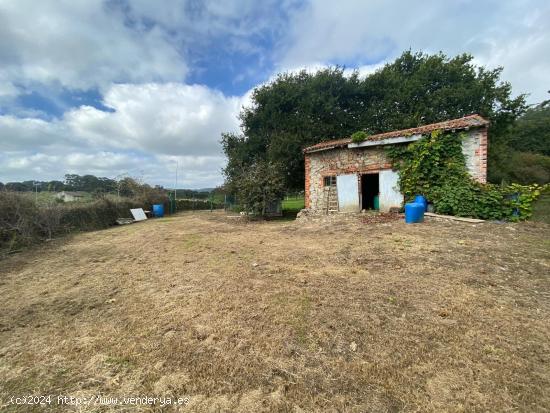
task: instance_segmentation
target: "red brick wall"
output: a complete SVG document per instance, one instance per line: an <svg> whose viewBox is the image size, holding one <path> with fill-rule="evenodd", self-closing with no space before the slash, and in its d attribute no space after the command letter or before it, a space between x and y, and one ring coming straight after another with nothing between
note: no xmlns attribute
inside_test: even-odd
<svg viewBox="0 0 550 413"><path fill-rule="evenodd" d="M487 183L487 167L488 145L488 130L486 127L481 129L481 134L480 145L478 150L478 154L480 159L480 174L479 181L483 183Z"/></svg>

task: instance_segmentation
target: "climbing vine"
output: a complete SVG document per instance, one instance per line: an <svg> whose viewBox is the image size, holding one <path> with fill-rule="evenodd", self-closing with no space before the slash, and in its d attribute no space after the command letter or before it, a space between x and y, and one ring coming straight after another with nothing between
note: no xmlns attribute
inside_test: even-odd
<svg viewBox="0 0 550 413"><path fill-rule="evenodd" d="M550 189L549 185L542 186L535 184L527 186L515 184L504 186L489 184L482 184L476 181L469 175L462 149L462 144L465 134L443 133L440 129L419 140L407 145L388 147L387 153L394 166L398 170L400 188L407 201L419 194L424 195L434 206L435 212L444 214L485 219L495 219L522 220L531 217L533 203L543 191Z"/></svg>

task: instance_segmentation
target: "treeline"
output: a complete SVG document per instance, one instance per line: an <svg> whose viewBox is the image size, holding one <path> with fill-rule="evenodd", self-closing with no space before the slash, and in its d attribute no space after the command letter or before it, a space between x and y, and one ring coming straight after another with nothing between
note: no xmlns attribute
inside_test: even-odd
<svg viewBox="0 0 550 413"><path fill-rule="evenodd" d="M490 143L492 147L490 151L489 168L490 180L496 183L505 182L514 182L524 184L536 183L543 184L550 182L550 101L545 101L533 107L528 108L511 126L506 132L499 136L495 136Z"/></svg>
<svg viewBox="0 0 550 413"><path fill-rule="evenodd" d="M34 181L30 180L18 182L8 182L4 184L0 182L0 190L5 189L9 191L22 192L36 191L41 192L46 191L50 192L71 191L96 192L98 191L107 193L117 191L117 181L113 179L91 175L66 174L64 181L57 180L45 181Z"/></svg>
<svg viewBox="0 0 550 413"><path fill-rule="evenodd" d="M173 193L173 189L166 189L158 185L152 187L147 184L139 183L136 179L129 177L125 177L119 180L91 175L66 174L63 181L58 180L44 181L37 181L27 180L27 181L0 183L0 191L4 190L16 192L49 192L72 191L86 192L99 195L110 193L116 193L121 196L126 197L132 197L141 192L139 189L143 187L167 193ZM222 188L209 188L200 190L188 189L177 189L177 197L188 199L208 199L215 195L219 196L224 193Z"/></svg>

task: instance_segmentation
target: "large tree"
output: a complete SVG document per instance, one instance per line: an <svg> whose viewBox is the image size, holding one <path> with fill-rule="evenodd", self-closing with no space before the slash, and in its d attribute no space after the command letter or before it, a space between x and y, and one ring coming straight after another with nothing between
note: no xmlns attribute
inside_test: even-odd
<svg viewBox="0 0 550 413"><path fill-rule="evenodd" d="M515 182L525 184L535 183L544 184L550 182L550 100L531 107L521 116L517 120L507 132L497 137L490 148L489 165L489 179L494 182Z"/></svg>
<svg viewBox="0 0 550 413"><path fill-rule="evenodd" d="M528 152L550 156L550 101L546 101L541 104L529 108L517 121L510 130L504 137L504 142L512 149L523 152Z"/></svg>
<svg viewBox="0 0 550 413"><path fill-rule="evenodd" d="M222 134L222 144L229 161L224 171L228 183L233 183L244 169L261 159L282 165L282 176L289 191L303 189L304 181L302 149L306 146L325 140L350 136L354 131L363 130L374 133L417 126L476 113L488 118L492 122L491 137L502 135L525 108L525 96L512 97L510 84L500 81L501 68L490 70L473 65L473 56L465 54L450 58L441 53L432 55L407 51L394 61L365 78L360 78L357 72L347 77L341 67L323 69L313 74L305 72L280 74L273 82L254 89L251 106L242 110L240 114L242 134Z"/></svg>

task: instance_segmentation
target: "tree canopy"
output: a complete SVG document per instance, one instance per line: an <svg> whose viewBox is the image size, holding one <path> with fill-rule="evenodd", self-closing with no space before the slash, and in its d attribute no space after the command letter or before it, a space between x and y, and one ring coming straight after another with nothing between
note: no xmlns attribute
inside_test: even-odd
<svg viewBox="0 0 550 413"><path fill-rule="evenodd" d="M362 130L369 134L413 127L477 113L491 120L491 135L502 135L525 109L525 97L521 95L513 98L510 83L500 81L501 68L490 70L474 65L472 55L464 54L450 58L441 53L431 55L406 51L398 59L362 79L357 72L347 75L342 67L331 67L312 73L302 72L279 74L275 80L254 90L250 107L243 108L240 114L242 134L222 134L222 145L229 162L224 170L227 183L231 183L242 175L243 168L250 167L260 159L281 165L281 173L288 190L303 190L304 174L303 148L321 141L350 136L354 132Z"/></svg>
<svg viewBox="0 0 550 413"><path fill-rule="evenodd" d="M550 102L545 102L542 104L529 108L517 121L510 129L504 137L503 142L513 149L518 151L535 153L550 156Z"/></svg>
<svg viewBox="0 0 550 413"><path fill-rule="evenodd" d="M515 182L523 184L537 183L542 184L550 182L550 102L547 101L526 110L506 132L493 140L489 155L489 179L494 182Z"/></svg>

